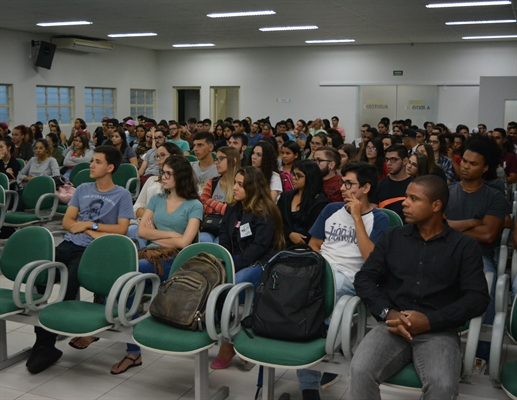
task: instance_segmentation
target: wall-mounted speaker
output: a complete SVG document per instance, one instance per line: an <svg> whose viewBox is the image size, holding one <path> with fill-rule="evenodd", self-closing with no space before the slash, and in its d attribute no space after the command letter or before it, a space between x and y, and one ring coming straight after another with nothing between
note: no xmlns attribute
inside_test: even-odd
<svg viewBox="0 0 517 400"><path fill-rule="evenodd" d="M44 41L40 41L40 46L35 65L39 67L45 68L50 70L56 49L56 45Z"/></svg>

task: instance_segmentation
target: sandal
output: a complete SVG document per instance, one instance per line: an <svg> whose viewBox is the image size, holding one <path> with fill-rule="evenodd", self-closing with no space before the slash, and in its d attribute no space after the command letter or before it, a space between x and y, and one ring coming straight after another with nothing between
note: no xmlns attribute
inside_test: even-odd
<svg viewBox="0 0 517 400"><path fill-rule="evenodd" d="M116 375L121 374L125 372L130 368L131 368L143 365L142 364L141 358L141 354L140 353L137 358L133 359L134 358L129 357L129 355L125 356L122 361L121 361L113 366L115 367L119 367L126 359L130 361L132 362L124 369L117 372L114 372L112 368L111 373L111 374ZM137 361L140 360L139 362Z"/></svg>
<svg viewBox="0 0 517 400"><path fill-rule="evenodd" d="M88 337L75 337L68 343L70 346L76 349L81 350L87 349L91 344L99 340L99 338L98 337L94 337L92 341L84 347L80 347L76 345L76 342L82 339L86 339Z"/></svg>

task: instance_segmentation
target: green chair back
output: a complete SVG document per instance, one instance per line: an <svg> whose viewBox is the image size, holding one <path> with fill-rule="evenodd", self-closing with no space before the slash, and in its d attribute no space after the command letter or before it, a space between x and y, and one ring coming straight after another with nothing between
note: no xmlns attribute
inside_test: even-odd
<svg viewBox="0 0 517 400"><path fill-rule="evenodd" d="M55 194L56 190L55 183L51 177L47 176L37 176L30 180L26 185L23 192L22 199L25 208L30 210L35 208L38 200L43 194L51 193ZM53 199L49 197L43 202L41 206L41 210L51 209L53 205Z"/></svg>
<svg viewBox="0 0 517 400"><path fill-rule="evenodd" d="M332 313L335 305L336 298L335 300L335 281L334 274L333 270L328 261L326 261L325 272L323 278L323 290L325 298L324 308L325 312L325 318L329 318Z"/></svg>
<svg viewBox="0 0 517 400"><path fill-rule="evenodd" d="M81 286L96 294L107 297L111 288L117 279L125 273L138 271L138 259L137 250L132 240L125 236L110 234L98 238L91 242L87 247L81 259L78 271L78 276Z"/></svg>
<svg viewBox="0 0 517 400"><path fill-rule="evenodd" d="M191 150L190 153L190 155L195 155L195 151L193 150Z"/></svg>
<svg viewBox="0 0 517 400"><path fill-rule="evenodd" d="M82 170L76 173L73 180L72 178L71 180L73 184L76 188L83 183L91 182L95 182L95 179L91 178L89 169L85 170Z"/></svg>
<svg viewBox="0 0 517 400"><path fill-rule="evenodd" d="M73 180L77 173L83 170L88 169L88 171L91 163L89 162L83 162L74 166L71 172L70 173L69 179L73 182Z"/></svg>
<svg viewBox="0 0 517 400"><path fill-rule="evenodd" d="M173 264L172 264L169 276L171 275L186 261L202 252L205 252L213 255L223 261L226 271L227 278L226 283L234 283L235 279L234 274L233 260L229 252L223 247L217 244L203 242L201 243L195 243L188 246L181 250L174 260Z"/></svg>
<svg viewBox="0 0 517 400"><path fill-rule="evenodd" d="M189 161L191 162L195 162L198 161L197 157L194 155L185 155L184 157Z"/></svg>
<svg viewBox="0 0 517 400"><path fill-rule="evenodd" d="M0 186L5 190L9 190L9 179L7 175L3 173L0 173Z"/></svg>
<svg viewBox="0 0 517 400"><path fill-rule="evenodd" d="M45 228L37 226L31 226L16 231L6 242L0 257L0 269L3 275L9 280L14 281L20 269L25 265L34 261L43 260L54 261L54 241L51 232ZM47 280L47 275L45 271L38 278L36 282L37 285L45 284Z"/></svg>
<svg viewBox="0 0 517 400"><path fill-rule="evenodd" d="M391 227L395 227L402 226L403 224L402 220L399 215L395 212L391 210L383 208L379 208L379 210L383 212L388 216L389 220L389 226Z"/></svg>
<svg viewBox="0 0 517 400"><path fill-rule="evenodd" d="M244 151L243 156L244 154L244 158L246 158L246 160L251 152L252 148L250 145L249 147L247 147Z"/></svg>
<svg viewBox="0 0 517 400"><path fill-rule="evenodd" d="M16 159L20 166L20 170L21 168L22 170L25 165L25 161L22 159L18 158Z"/></svg>
<svg viewBox="0 0 517 400"><path fill-rule="evenodd" d="M508 323L508 331L509 335L513 338L514 341L517 341L517 295L513 302Z"/></svg>
<svg viewBox="0 0 517 400"><path fill-rule="evenodd" d="M0 203L1 205L5 205L5 190L3 186L1 184L0 187Z"/></svg>
<svg viewBox="0 0 517 400"><path fill-rule="evenodd" d="M211 155L212 153L212 157L214 161L217 159L217 155L216 152L212 152Z"/></svg>
<svg viewBox="0 0 517 400"><path fill-rule="evenodd" d="M137 178L139 177L137 168L133 164L125 163L120 165L120 166L113 176L113 181L115 184L125 188L128 181L132 178ZM136 181L131 184L129 191L133 193L136 189Z"/></svg>

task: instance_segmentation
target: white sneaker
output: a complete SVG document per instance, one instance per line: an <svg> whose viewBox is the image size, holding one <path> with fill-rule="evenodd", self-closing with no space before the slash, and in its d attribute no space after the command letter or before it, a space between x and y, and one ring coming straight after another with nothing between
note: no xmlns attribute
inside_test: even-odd
<svg viewBox="0 0 517 400"><path fill-rule="evenodd" d="M481 358L476 358L475 361L473 371L474 374L479 374L481 375L486 373L487 368L487 364L486 360L480 359Z"/></svg>

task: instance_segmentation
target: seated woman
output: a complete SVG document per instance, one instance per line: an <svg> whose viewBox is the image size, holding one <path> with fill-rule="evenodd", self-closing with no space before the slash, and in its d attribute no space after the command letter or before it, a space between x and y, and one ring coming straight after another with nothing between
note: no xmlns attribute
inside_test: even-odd
<svg viewBox="0 0 517 400"><path fill-rule="evenodd" d="M215 162L217 171L220 175L209 180L206 185L201 195L201 201L203 205L204 215L219 214L224 215L228 204L233 203L233 183L236 171L241 168L239 152L234 147L224 146L217 151ZM218 238L211 233L205 232L200 232L200 242L218 242Z"/></svg>
<svg viewBox="0 0 517 400"><path fill-rule="evenodd" d="M23 189L28 182L35 177L44 175L52 177L59 177L60 175L59 165L55 159L51 157L49 151L50 147L46 139L38 139L34 147L35 153L35 157L32 157L19 173L17 179L18 186Z"/></svg>
<svg viewBox="0 0 517 400"><path fill-rule="evenodd" d="M73 168L80 163L85 162L91 162L94 154L94 150L89 148L89 142L87 136L82 134L78 134L73 140L73 144L74 150L67 153L63 163L64 166L68 167L68 169L65 173L64 176L68 178Z"/></svg>
<svg viewBox="0 0 517 400"><path fill-rule="evenodd" d="M307 154L307 159L314 159L314 155L318 148L323 147L321 146L326 146L328 141L326 136L324 132L320 132L312 136L310 143L310 152L309 154L305 153Z"/></svg>
<svg viewBox="0 0 517 400"><path fill-rule="evenodd" d="M247 165L255 167L261 170L269 184L270 192L272 199L276 202L280 194L283 190L282 182L279 173L276 152L272 145L264 141L261 141L252 147L251 153L247 160Z"/></svg>
<svg viewBox="0 0 517 400"><path fill-rule="evenodd" d="M234 204L228 206L224 215L220 230L219 243L233 254L235 270L235 283L248 282L257 285L260 279L264 265L275 252L282 250L285 246L281 215L269 192L267 180L260 170L250 166L239 169L234 180L233 192L234 198ZM232 343L222 343L218 355L211 365L212 370L227 368L235 354Z"/></svg>
<svg viewBox="0 0 517 400"><path fill-rule="evenodd" d="M76 118L74 122L74 125L71 130L71 133L68 140L68 146L71 146L75 139L75 137L78 133L80 131L84 132L84 134L87 138L89 141L91 136L89 131L86 130L87 126L86 122L82 119L80 118Z"/></svg>
<svg viewBox="0 0 517 400"><path fill-rule="evenodd" d="M311 237L309 230L312 226L323 209L329 202L323 190L323 181L320 170L317 164L310 160L296 161L292 174L293 178L294 190L285 192L281 196L278 202L278 206L282 215L284 235L287 247L294 245L301 244L308 244Z"/></svg>
<svg viewBox="0 0 517 400"><path fill-rule="evenodd" d="M292 174L293 166L297 160L301 160L302 151L300 147L296 142L292 140L288 140L282 144L280 154L281 161L282 161L280 174L282 181L283 192L293 190L293 179Z"/></svg>
<svg viewBox="0 0 517 400"><path fill-rule="evenodd" d="M68 145L67 143L66 134L65 133L61 131L59 124L56 122L50 123L50 120L49 123L50 133L53 133L57 135L60 141L60 143L59 144L65 147L69 146Z"/></svg>
<svg viewBox="0 0 517 400"><path fill-rule="evenodd" d="M388 174L387 166L384 160L384 150L382 142L380 139L376 138L377 139L367 139L365 145L365 151L362 157L361 161L367 162L372 165L376 167L378 178L379 181L385 178Z"/></svg>
<svg viewBox="0 0 517 400"><path fill-rule="evenodd" d="M29 134L27 126L20 125L13 128L12 133L12 138L14 149L13 158L18 158L22 159L27 163L34 155L33 146L25 141L25 137Z"/></svg>
<svg viewBox="0 0 517 400"><path fill-rule="evenodd" d="M198 196L193 171L189 161L182 157L172 156L166 159L161 170L161 178L164 193L157 194L152 197L145 211L138 229L138 235L142 238L152 242L151 246L159 246L170 253L183 249L192 243L198 232L202 220L203 208ZM111 374L117 375L126 371L130 368L142 364L142 357L139 346L128 342L126 356L112 367ZM162 281L168 277L174 257L170 256L168 261L161 261L161 267L145 259L139 259L139 271L143 273L158 273Z"/></svg>
<svg viewBox="0 0 517 400"><path fill-rule="evenodd" d="M63 163L64 158L63 155L63 151L58 147L59 145L59 139L57 135L53 133L49 133L48 135L47 133L46 139L49 144L49 149L51 156L51 157L55 158L59 165L61 166Z"/></svg>
<svg viewBox="0 0 517 400"><path fill-rule="evenodd" d="M1 138L0 139L0 157L2 161L0 164L0 173L3 173L7 176L9 180L16 180L21 167L17 160L11 156L14 151L14 146L12 140L10 136L6 136ZM10 187L11 190L16 190L16 185L14 182Z"/></svg>
<svg viewBox="0 0 517 400"><path fill-rule="evenodd" d="M416 150L416 153L421 153L427 157L426 165L426 169L427 173L425 174L432 174L437 176L447 181L446 175L444 170L434 161L434 154L432 146L428 144L419 144Z"/></svg>
<svg viewBox="0 0 517 400"><path fill-rule="evenodd" d="M231 136L235 131L235 127L231 124L225 124L223 128L223 137L222 139L215 142L214 146L214 150L216 151L220 148L224 146L229 146L229 141Z"/></svg>
<svg viewBox="0 0 517 400"><path fill-rule="evenodd" d="M136 219L131 221L131 224L128 229L127 236L137 240L139 244L139 248L142 248L146 246L147 241L138 236L138 227L147 207L149 200L156 194L163 193L162 180L161 176L151 176L146 182L142 188L136 201L133 207L135 213ZM171 156L182 156L182 151L178 146L170 142L166 142L157 148L156 159L160 170L161 170L166 159Z"/></svg>
<svg viewBox="0 0 517 400"><path fill-rule="evenodd" d="M138 170L138 164L135 151L128 144L126 135L123 131L115 130L111 136L111 143L121 152L122 156L122 163L130 163L134 165Z"/></svg>
<svg viewBox="0 0 517 400"><path fill-rule="evenodd" d="M346 143L338 147L338 151L340 155L341 159L341 163L338 169L340 172L343 167L343 166L350 162L355 160L356 156L356 149L354 145L350 143Z"/></svg>

